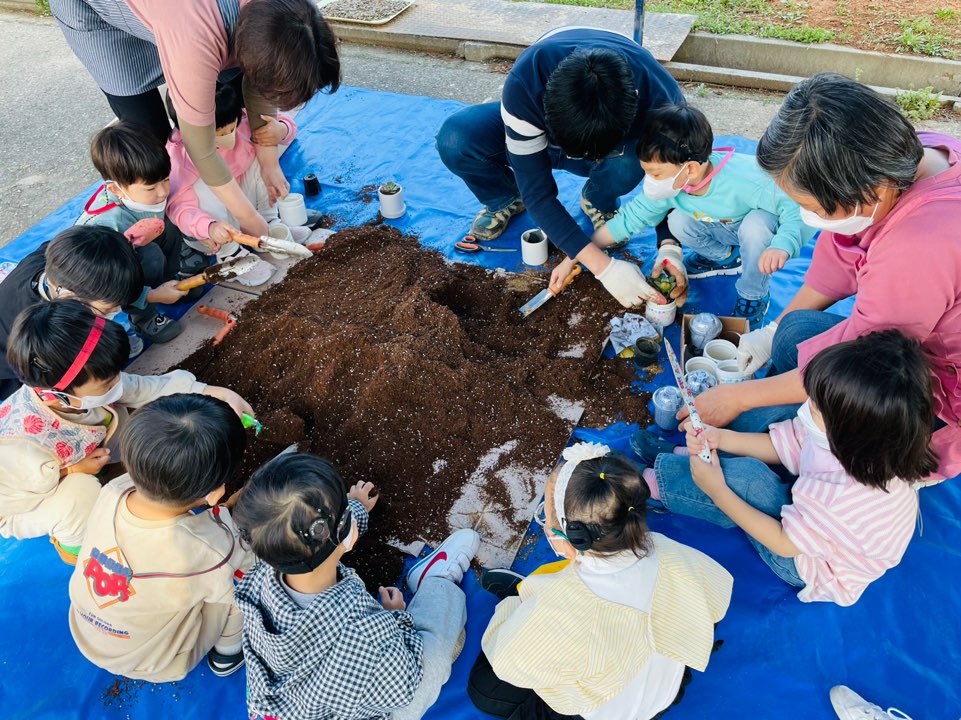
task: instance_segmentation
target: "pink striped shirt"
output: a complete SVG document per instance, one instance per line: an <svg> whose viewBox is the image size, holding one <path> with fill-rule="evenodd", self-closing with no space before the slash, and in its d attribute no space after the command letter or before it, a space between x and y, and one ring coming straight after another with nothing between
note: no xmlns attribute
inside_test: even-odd
<svg viewBox="0 0 961 720"><path fill-rule="evenodd" d="M913 535L918 511L918 495L912 484L894 478L888 484L887 492L860 484L847 474L829 449L812 438L800 420L796 418L770 426L770 434L774 447L784 466L798 478L792 489L793 504L782 507L781 520L785 533L801 553L795 557L796 569L806 585L797 595L803 602L828 601L847 606L854 604L869 584L899 563Z"/></svg>

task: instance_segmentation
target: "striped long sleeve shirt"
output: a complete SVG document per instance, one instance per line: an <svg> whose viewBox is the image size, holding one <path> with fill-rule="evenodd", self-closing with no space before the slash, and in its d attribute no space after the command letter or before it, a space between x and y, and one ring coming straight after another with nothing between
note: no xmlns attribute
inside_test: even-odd
<svg viewBox="0 0 961 720"><path fill-rule="evenodd" d="M918 511L917 490L909 483L896 478L888 483L887 491L861 484L848 475L828 447L820 446L797 418L770 426L770 435L777 454L788 471L799 476L792 490L793 504L783 506L781 520L785 533L801 553L794 558L797 569L806 586L797 595L803 602L828 601L844 606L854 605L869 584L900 562L913 535Z"/></svg>

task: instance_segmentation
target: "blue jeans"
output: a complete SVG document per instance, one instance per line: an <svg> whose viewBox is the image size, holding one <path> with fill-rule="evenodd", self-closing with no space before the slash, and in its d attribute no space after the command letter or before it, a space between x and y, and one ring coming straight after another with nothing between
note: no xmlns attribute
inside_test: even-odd
<svg viewBox="0 0 961 720"><path fill-rule="evenodd" d="M668 224L673 236L684 246L712 261L723 261L730 255L733 247L740 247L742 273L735 286L739 296L748 300L759 300L767 295L770 276L761 272L758 263L762 253L769 248L780 223L776 216L763 210L752 210L741 221L728 223L700 221L680 210L673 210L668 217Z"/></svg>
<svg viewBox="0 0 961 720"><path fill-rule="evenodd" d="M704 520L725 528L737 526L694 482L691 474L689 458L672 454L657 455L654 466L661 503L671 512ZM721 467L728 485L742 500L769 516L780 520L782 506L791 503L791 486L783 482L765 463L753 458L720 458ZM804 587L805 583L800 577L793 559L777 555L748 535L748 539L771 570L786 583L795 587Z"/></svg>
<svg viewBox="0 0 961 720"><path fill-rule="evenodd" d="M474 195L484 205L493 210L502 209L521 195L509 164L505 141L505 129L500 113L500 102L493 102L467 107L448 117L441 127L436 137L436 147L443 162L448 169L463 180ZM644 174L636 155L637 139L628 139L606 157L598 161L570 158L557 146L549 145L547 151L550 156L552 168L563 170L588 178L581 194L596 208L603 212L614 212L618 206L618 198L634 189L643 179Z"/></svg>

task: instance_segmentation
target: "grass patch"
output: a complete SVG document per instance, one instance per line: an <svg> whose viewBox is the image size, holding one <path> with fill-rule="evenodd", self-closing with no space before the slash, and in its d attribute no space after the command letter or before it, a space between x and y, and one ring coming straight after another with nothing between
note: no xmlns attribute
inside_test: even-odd
<svg viewBox="0 0 961 720"><path fill-rule="evenodd" d="M956 58L956 52L949 47L956 43L935 27L933 21L928 18L917 18L898 21L902 32L893 39L897 46L896 51L900 53L907 52L943 58L952 59Z"/></svg>
<svg viewBox="0 0 961 720"><path fill-rule="evenodd" d="M40 15L45 16L51 16L52 14L50 9L49 0L35 0L36 6L38 11Z"/></svg>
<svg viewBox="0 0 961 720"><path fill-rule="evenodd" d="M933 91L933 86L920 89L898 90L895 96L895 101L905 116L911 121L921 121L931 119L940 109L939 95Z"/></svg>

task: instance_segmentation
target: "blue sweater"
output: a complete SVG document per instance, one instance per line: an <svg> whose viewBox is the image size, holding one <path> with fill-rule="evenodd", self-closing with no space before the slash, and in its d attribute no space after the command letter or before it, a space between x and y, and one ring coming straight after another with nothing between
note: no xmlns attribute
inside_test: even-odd
<svg viewBox="0 0 961 720"><path fill-rule="evenodd" d="M548 147L543 96L548 79L559 63L576 50L600 48L613 50L622 55L633 71L638 94L637 112L625 141L638 140L647 110L666 104L675 104L684 102L679 86L649 52L622 35L609 31L585 28L573 28L549 34L524 51L518 58L508 76L502 93L501 112L505 128L508 159L525 203L538 226L543 229L554 244L570 257L576 255L591 241L558 199Z"/></svg>

